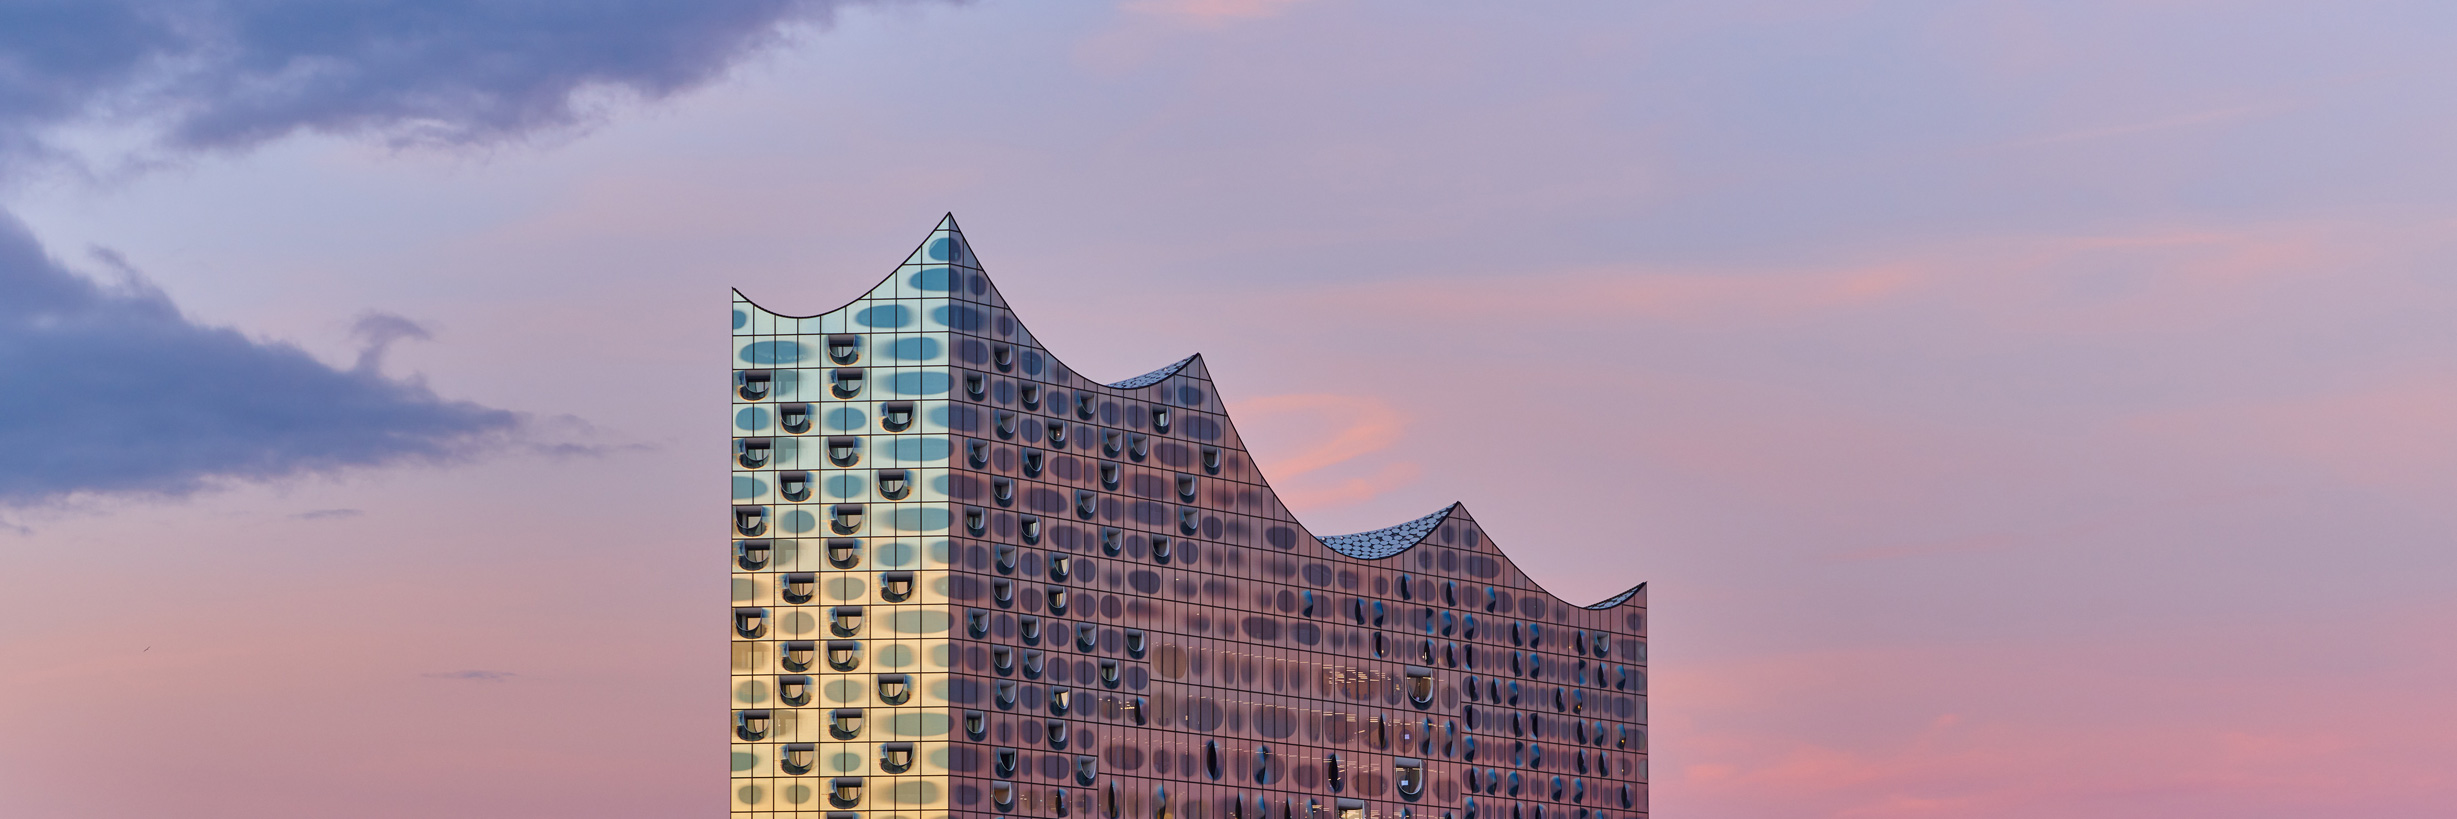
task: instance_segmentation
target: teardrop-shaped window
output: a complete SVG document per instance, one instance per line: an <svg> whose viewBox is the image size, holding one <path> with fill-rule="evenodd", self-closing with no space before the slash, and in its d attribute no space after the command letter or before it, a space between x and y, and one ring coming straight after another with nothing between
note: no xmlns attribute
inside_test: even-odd
<svg viewBox="0 0 2457 819"><path fill-rule="evenodd" d="M992 598L1000 607L1011 607L1014 602L1014 581L1002 578L998 578L991 581Z"/></svg>
<svg viewBox="0 0 2457 819"><path fill-rule="evenodd" d="M861 438L849 436L832 436L826 439L827 456L831 463L837 466L846 467L854 465L858 461Z"/></svg>
<svg viewBox="0 0 2457 819"><path fill-rule="evenodd" d="M860 527L863 519L864 507L860 504L835 504L830 507L830 526L838 534L854 534Z"/></svg>
<svg viewBox="0 0 2457 819"><path fill-rule="evenodd" d="M831 371L832 390L836 397L849 399L859 394L865 381L864 372L861 368L842 368Z"/></svg>
<svg viewBox="0 0 2457 819"><path fill-rule="evenodd" d="M1048 692L1048 708L1050 713L1063 716L1069 712L1071 705L1071 689L1061 686L1052 686Z"/></svg>
<svg viewBox="0 0 2457 819"><path fill-rule="evenodd" d="M1062 582L1069 579L1072 562L1071 556L1065 555L1051 555L1048 559L1048 568L1050 579Z"/></svg>
<svg viewBox="0 0 2457 819"><path fill-rule="evenodd" d="M996 682L996 705L1002 709L1012 709L1017 705L1018 687L1016 682L1002 680Z"/></svg>
<svg viewBox="0 0 2457 819"><path fill-rule="evenodd" d="M1148 436L1140 433L1130 433L1127 437L1127 444L1128 456L1137 461L1142 461L1148 457L1150 449Z"/></svg>
<svg viewBox="0 0 2457 819"><path fill-rule="evenodd" d="M881 573L880 590L882 598L890 602L902 602L910 597L914 588L914 573L907 571Z"/></svg>
<svg viewBox="0 0 2457 819"><path fill-rule="evenodd" d="M1027 543L1038 543L1041 536L1041 521L1037 516L1025 515L1018 518L1018 530L1023 540Z"/></svg>
<svg viewBox="0 0 2457 819"><path fill-rule="evenodd" d="M828 562L833 566L840 569L851 569L858 563L860 556L860 543L859 539L841 538L828 539L826 546Z"/></svg>
<svg viewBox="0 0 2457 819"><path fill-rule="evenodd" d="M893 500L903 499L910 489L909 476L907 470L896 469L892 470L880 470L875 474L879 494L886 499Z"/></svg>
<svg viewBox="0 0 2457 819"><path fill-rule="evenodd" d="M986 395L986 378L982 374L969 372L964 374L965 389L968 395L975 400L981 400Z"/></svg>
<svg viewBox="0 0 2457 819"><path fill-rule="evenodd" d="M1204 754L1204 768L1208 777L1214 781L1221 780L1223 773L1219 745L1217 740L1206 740ZM1233 813L1241 800L1232 800L1231 804Z"/></svg>
<svg viewBox="0 0 2457 819"><path fill-rule="evenodd" d="M1145 654L1147 647L1147 640L1146 633L1141 629L1126 629L1125 634L1125 646L1130 656L1140 658Z"/></svg>
<svg viewBox="0 0 2457 819"><path fill-rule="evenodd" d="M1201 460L1204 468L1207 472L1216 474L1221 470L1223 458L1222 450L1217 447L1206 446L1201 449Z"/></svg>
<svg viewBox="0 0 2457 819"><path fill-rule="evenodd" d="M788 705L796 706L807 705L810 701L812 690L810 677L798 675L786 675L777 677L780 701Z"/></svg>
<svg viewBox="0 0 2457 819"><path fill-rule="evenodd" d="M1165 433L1169 431L1171 424L1171 416L1170 409L1166 407L1152 407L1151 413L1153 428L1157 431Z"/></svg>
<svg viewBox="0 0 2457 819"><path fill-rule="evenodd" d="M1190 502L1196 498L1198 488L1196 476L1180 474L1176 478L1176 489L1179 496L1183 499Z"/></svg>
<svg viewBox="0 0 2457 819"><path fill-rule="evenodd" d="M1024 473L1027 477L1039 477L1044 470L1045 462L1045 455L1041 450L1028 448L1023 450L1021 460Z"/></svg>
<svg viewBox="0 0 2457 819"><path fill-rule="evenodd" d="M810 670L816 659L817 648L815 641L791 641L783 644L780 654L780 666L786 670L798 672Z"/></svg>
<svg viewBox="0 0 2457 819"><path fill-rule="evenodd" d="M986 730L986 713L978 710L968 710L963 713L962 720L962 728L968 738L978 741L985 738Z"/></svg>
<svg viewBox="0 0 2457 819"><path fill-rule="evenodd" d="M1099 661L1098 670L1098 676L1104 686L1114 688L1120 683L1120 664L1115 659L1104 659Z"/></svg>
<svg viewBox="0 0 2457 819"><path fill-rule="evenodd" d="M816 756L815 744L796 743L783 746L782 752L779 757L779 769L786 773L796 775L806 774L810 772Z"/></svg>
<svg viewBox="0 0 2457 819"><path fill-rule="evenodd" d="M840 777L832 779L829 794L830 803L839 808L851 808L857 806L861 798L863 787L863 779L856 777Z"/></svg>
<svg viewBox="0 0 2457 819"><path fill-rule="evenodd" d="M1026 408L1037 409L1041 401L1041 387L1037 384L1024 384L1019 387L1019 395L1021 402Z"/></svg>
<svg viewBox="0 0 2457 819"><path fill-rule="evenodd" d="M1014 649L1006 646L993 646L990 651L992 667L995 672L1002 675L1012 674L1014 666Z"/></svg>
<svg viewBox="0 0 2457 819"><path fill-rule="evenodd" d="M1048 746L1054 749L1063 749L1067 747L1070 733L1068 727L1068 723L1063 720L1051 719L1045 721L1046 738Z"/></svg>
<svg viewBox="0 0 2457 819"><path fill-rule="evenodd" d="M988 442L977 439L967 439L966 445L967 459L968 464L975 468L987 467L990 451Z"/></svg>
<svg viewBox="0 0 2457 819"><path fill-rule="evenodd" d="M994 428L998 436L1002 438L1011 438L1015 435L1017 419L1015 413L1004 411L993 411Z"/></svg>
<svg viewBox="0 0 2457 819"><path fill-rule="evenodd" d="M1089 653L1097 649L1098 627L1090 623L1081 623L1076 626L1075 633L1075 646L1078 651Z"/></svg>
<svg viewBox="0 0 2457 819"><path fill-rule="evenodd" d="M977 609L967 609L966 618L967 634L975 638L987 637L990 625L990 614L987 610Z"/></svg>
<svg viewBox="0 0 2457 819"><path fill-rule="evenodd" d="M1042 634L1042 624L1039 616L1025 615L1018 618L1018 635L1027 645L1039 645Z"/></svg>
<svg viewBox="0 0 2457 819"><path fill-rule="evenodd" d="M764 635L767 630L767 610L763 608L734 608L733 613L735 631L739 636L750 639L755 639Z"/></svg>
<svg viewBox="0 0 2457 819"><path fill-rule="evenodd" d="M1075 494L1075 512L1080 518L1089 519L1097 517L1099 495L1091 490L1078 489Z"/></svg>
<svg viewBox="0 0 2457 819"><path fill-rule="evenodd" d="M1054 614L1065 614L1069 604L1069 591L1061 586L1049 586L1044 589L1049 610Z"/></svg>
<svg viewBox="0 0 2457 819"><path fill-rule="evenodd" d="M787 501L800 502L808 500L811 493L811 485L810 474L805 471L778 472L778 489L781 496Z"/></svg>
<svg viewBox="0 0 2457 819"><path fill-rule="evenodd" d="M758 741L766 738L771 722L771 712L766 710L746 710L736 712L736 733L739 738L748 741Z"/></svg>
<svg viewBox="0 0 2457 819"><path fill-rule="evenodd" d="M815 592L816 578L815 573L790 573L783 576L779 595L788 603L795 604L809 603Z"/></svg>
<svg viewBox="0 0 2457 819"><path fill-rule="evenodd" d="M997 544L993 546L994 556L994 566L1001 574L1013 574L1018 567L1021 553L1019 547L1009 544Z"/></svg>
<svg viewBox="0 0 2457 819"><path fill-rule="evenodd" d="M1101 547L1105 555L1114 556L1119 555L1122 549L1122 534L1119 529L1106 527L1101 530L1100 537Z"/></svg>
<svg viewBox="0 0 2457 819"><path fill-rule="evenodd" d="M1010 344L998 343L992 345L992 361L999 370L1004 371L1011 369L1014 362L1014 347Z"/></svg>
<svg viewBox="0 0 2457 819"><path fill-rule="evenodd" d="M810 428L811 416L810 404L805 403L782 404L778 409L780 426L789 433L799 434L807 432Z"/></svg>
<svg viewBox="0 0 2457 819"><path fill-rule="evenodd" d="M764 399L770 392L772 373L767 370L736 371L737 393L745 400L756 401Z"/></svg>
<svg viewBox="0 0 2457 819"><path fill-rule="evenodd" d="M1022 671L1027 678L1038 679L1043 673L1046 666L1046 656L1044 652L1037 650L1024 650L1022 660Z"/></svg>
<svg viewBox="0 0 2457 819"><path fill-rule="evenodd" d="M910 683L909 676L904 674L882 674L877 676L876 683L879 698L882 702L892 705L903 704L910 696Z"/></svg>
<svg viewBox="0 0 2457 819"><path fill-rule="evenodd" d="M1169 563L1172 555L1172 543L1169 537L1160 535L1153 535L1150 540L1150 546L1152 557L1156 562L1164 564Z"/></svg>
<svg viewBox="0 0 2457 819"><path fill-rule="evenodd" d="M861 643L854 641L830 641L827 646L827 659L830 667L839 672L852 671L858 666L861 658Z"/></svg>
<svg viewBox="0 0 2457 819"><path fill-rule="evenodd" d="M1062 447L1066 446L1067 426L1066 422L1055 420L1046 421L1047 438L1053 447Z"/></svg>
<svg viewBox="0 0 2457 819"><path fill-rule="evenodd" d="M1102 434L1102 448L1105 454L1111 457L1116 457L1123 452L1123 434L1116 430L1104 430Z"/></svg>
<svg viewBox="0 0 2457 819"><path fill-rule="evenodd" d="M772 548L770 541L764 540L743 540L736 543L737 565L746 570L755 571L765 568L771 558Z"/></svg>
<svg viewBox="0 0 2457 819"><path fill-rule="evenodd" d="M982 535L986 529L986 510L979 507L966 507L964 515L964 523L967 530L972 534L976 536Z"/></svg>
<svg viewBox="0 0 2457 819"><path fill-rule="evenodd" d="M1099 467L1099 478L1102 485L1106 488L1113 490L1119 488L1122 472L1120 465L1109 462L1102 462Z"/></svg>
<svg viewBox="0 0 2457 819"><path fill-rule="evenodd" d="M901 773L907 771L912 765L915 747L909 742L892 742L881 745L879 764L882 770L888 773Z"/></svg>
<svg viewBox="0 0 2457 819"><path fill-rule="evenodd" d="M764 467L771 460L772 446L770 439L764 438L736 439L737 461L743 468L756 469Z"/></svg>
<svg viewBox="0 0 2457 819"><path fill-rule="evenodd" d="M849 334L835 334L827 337L826 344L829 357L836 364L852 364L858 356L861 336Z"/></svg>
<svg viewBox="0 0 2457 819"><path fill-rule="evenodd" d="M883 428L893 432L905 431L911 424L914 417L914 406L912 402L888 402L881 405L881 423Z"/></svg>
<svg viewBox="0 0 2457 819"><path fill-rule="evenodd" d="M991 493L994 500L999 504L1003 506L1012 504L1014 499L1014 482L1011 478L1003 477L992 477L991 482Z"/></svg>

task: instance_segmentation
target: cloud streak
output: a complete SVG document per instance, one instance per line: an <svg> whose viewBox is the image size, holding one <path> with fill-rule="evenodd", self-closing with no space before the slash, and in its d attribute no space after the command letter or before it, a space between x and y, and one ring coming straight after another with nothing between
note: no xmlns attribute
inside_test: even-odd
<svg viewBox="0 0 2457 819"><path fill-rule="evenodd" d="M109 288L60 265L16 220L0 220L0 323L0 452L0 505L36 505L87 492L183 496L223 480L260 480L409 461L451 461L509 437L520 421L514 413L440 398L419 384L385 378L368 366L339 371L291 345L253 340L235 330L194 324L162 294L134 278Z"/></svg>

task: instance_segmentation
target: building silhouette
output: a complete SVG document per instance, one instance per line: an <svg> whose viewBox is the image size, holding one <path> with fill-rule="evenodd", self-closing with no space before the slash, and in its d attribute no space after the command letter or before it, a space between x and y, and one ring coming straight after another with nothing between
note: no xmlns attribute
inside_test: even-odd
<svg viewBox="0 0 2457 819"><path fill-rule="evenodd" d="M731 815L823 819L1058 817L1086 819L1634 819L1647 815L1644 585L1589 607L1567 605L1530 582L1458 504L1380 531L1317 538L1298 522L1252 465L1198 355L1123 382L1095 383L1053 358L1008 309L949 216L890 277L850 304L811 317L782 316L734 294Z"/></svg>

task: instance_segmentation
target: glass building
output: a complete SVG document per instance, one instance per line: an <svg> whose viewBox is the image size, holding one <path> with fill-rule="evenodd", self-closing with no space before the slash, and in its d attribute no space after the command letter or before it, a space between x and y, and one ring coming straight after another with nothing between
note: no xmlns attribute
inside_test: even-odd
<svg viewBox="0 0 2457 819"><path fill-rule="evenodd" d="M1317 537L1298 522L1251 463L1198 355L1124 381L1097 383L1057 361L1012 314L949 216L888 279L845 306L812 316L779 315L734 294L733 396L731 807L733 817L956 819L1635 819L1648 815L1644 585L1590 606L1569 605L1529 581L1459 504L1376 532Z"/></svg>

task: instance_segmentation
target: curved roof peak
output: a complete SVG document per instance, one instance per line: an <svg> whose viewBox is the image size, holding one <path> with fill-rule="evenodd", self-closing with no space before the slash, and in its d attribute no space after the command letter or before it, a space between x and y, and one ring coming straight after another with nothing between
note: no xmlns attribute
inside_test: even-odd
<svg viewBox="0 0 2457 819"><path fill-rule="evenodd" d="M1173 363L1144 374L1120 381L1106 384L1107 387L1115 389L1132 389L1153 385L1179 372L1200 357L1199 353L1179 360Z"/></svg>
<svg viewBox="0 0 2457 819"><path fill-rule="evenodd" d="M1317 538L1323 545L1341 554L1357 559L1372 560L1395 556L1418 544L1435 531L1460 505L1455 502L1422 517L1384 528L1351 534Z"/></svg>

